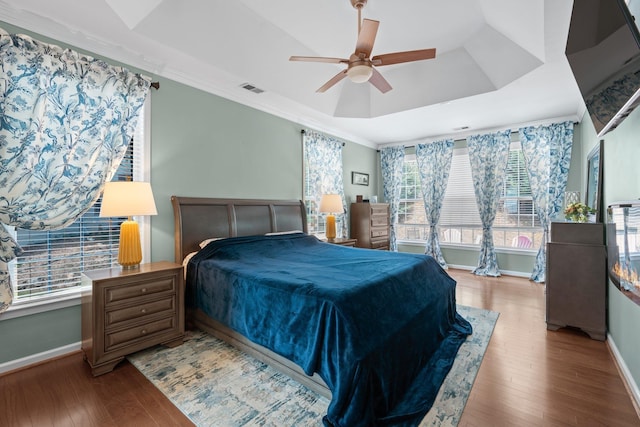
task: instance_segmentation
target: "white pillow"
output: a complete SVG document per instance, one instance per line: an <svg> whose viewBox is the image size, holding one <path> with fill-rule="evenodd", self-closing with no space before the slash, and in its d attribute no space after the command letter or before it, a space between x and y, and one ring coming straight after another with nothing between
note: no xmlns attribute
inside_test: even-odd
<svg viewBox="0 0 640 427"><path fill-rule="evenodd" d="M197 252L195 251L188 254L187 255L184 259L182 264L183 264L184 277L186 281L187 270L187 266L190 260L193 256L197 254Z"/></svg>
<svg viewBox="0 0 640 427"><path fill-rule="evenodd" d="M210 238L204 240L199 243L200 248L202 249L209 243L213 241L215 241L223 239L224 238Z"/></svg>
<svg viewBox="0 0 640 427"><path fill-rule="evenodd" d="M290 234L296 234L303 233L302 231L298 230L294 230L290 231L276 232L268 233L264 234L267 236L285 235Z"/></svg>

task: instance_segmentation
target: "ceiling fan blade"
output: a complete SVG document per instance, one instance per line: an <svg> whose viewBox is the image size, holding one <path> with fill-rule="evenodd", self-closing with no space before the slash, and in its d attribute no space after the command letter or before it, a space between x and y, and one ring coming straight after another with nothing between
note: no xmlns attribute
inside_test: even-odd
<svg viewBox="0 0 640 427"><path fill-rule="evenodd" d="M385 93L392 89L391 85L384 78L373 66L372 68L373 72L371 78L370 76L369 82L384 94Z"/></svg>
<svg viewBox="0 0 640 427"><path fill-rule="evenodd" d="M377 66L381 66L422 60L433 59L436 55L436 51L435 47L430 49L426 49L400 52L378 55L371 58L372 63Z"/></svg>
<svg viewBox="0 0 640 427"><path fill-rule="evenodd" d="M345 69L337 74L315 92L319 93L323 93L324 92L343 79L347 76L347 70Z"/></svg>
<svg viewBox="0 0 640 427"><path fill-rule="evenodd" d="M362 26L358 35L355 52L356 55L360 56L364 53L364 58L368 58L370 56L378 29L379 21L372 20L368 19L363 19Z"/></svg>
<svg viewBox="0 0 640 427"><path fill-rule="evenodd" d="M292 56L288 59L291 61L301 61L312 62L335 63L343 63L347 64L350 60L342 58L323 57L319 57L297 56Z"/></svg>

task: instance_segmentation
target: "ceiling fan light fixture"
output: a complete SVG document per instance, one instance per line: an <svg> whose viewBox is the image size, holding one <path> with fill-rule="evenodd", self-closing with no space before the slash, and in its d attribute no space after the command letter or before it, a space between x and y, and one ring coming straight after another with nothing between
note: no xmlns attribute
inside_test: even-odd
<svg viewBox="0 0 640 427"><path fill-rule="evenodd" d="M371 66L362 64L360 65L354 65L348 68L347 75L352 82L357 83L363 83L368 81L372 75L373 71Z"/></svg>

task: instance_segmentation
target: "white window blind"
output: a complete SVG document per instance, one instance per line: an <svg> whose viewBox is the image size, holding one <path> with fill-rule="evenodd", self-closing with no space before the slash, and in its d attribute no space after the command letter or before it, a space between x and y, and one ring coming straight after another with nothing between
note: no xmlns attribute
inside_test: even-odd
<svg viewBox="0 0 640 427"><path fill-rule="evenodd" d="M53 299L78 291L83 271L118 266L117 261L120 223L126 218L99 218L101 198L83 216L64 229L47 231L35 231L15 228L12 233L25 252L10 264L9 269L14 290L15 304L44 299ZM112 180L144 180L146 175L145 156L148 145L146 128L148 123L148 101L146 106L142 109L137 128L123 160Z"/></svg>
<svg viewBox="0 0 640 427"><path fill-rule="evenodd" d="M482 228L482 224L480 218L475 197L468 151L466 147L454 149L448 183L443 202L440 219L440 223L441 227L449 227Z"/></svg>

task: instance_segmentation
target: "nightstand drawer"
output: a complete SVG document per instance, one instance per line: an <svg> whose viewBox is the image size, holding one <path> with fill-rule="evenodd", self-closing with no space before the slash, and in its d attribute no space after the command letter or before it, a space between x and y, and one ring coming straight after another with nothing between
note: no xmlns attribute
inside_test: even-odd
<svg viewBox="0 0 640 427"><path fill-rule="evenodd" d="M162 292L175 292L175 276L168 276L170 277L165 277L141 281L123 286L118 286L110 287L105 289L105 306L128 299L161 293Z"/></svg>
<svg viewBox="0 0 640 427"><path fill-rule="evenodd" d="M175 312L175 298L171 296L157 301L148 302L143 304L125 308L108 311L105 317L105 328L109 328L115 326L119 323L160 313L164 313L170 315Z"/></svg>
<svg viewBox="0 0 640 427"><path fill-rule="evenodd" d="M116 347L120 345L125 345L129 346L136 343L137 341L146 339L156 334L164 332L175 332L176 328L175 320L175 316L172 317L161 319L134 327L111 333L106 333L105 338L105 352L113 350Z"/></svg>

